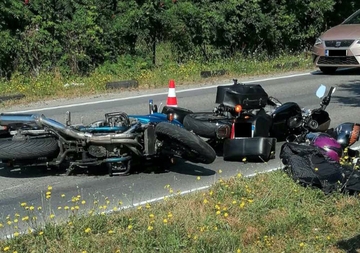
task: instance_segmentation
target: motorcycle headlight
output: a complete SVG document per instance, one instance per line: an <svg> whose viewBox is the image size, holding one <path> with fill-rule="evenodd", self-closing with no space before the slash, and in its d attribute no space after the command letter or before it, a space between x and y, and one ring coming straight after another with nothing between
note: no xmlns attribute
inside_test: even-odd
<svg viewBox="0 0 360 253"><path fill-rule="evenodd" d="M319 45L323 43L322 39L321 38L317 38L315 42L315 45Z"/></svg>

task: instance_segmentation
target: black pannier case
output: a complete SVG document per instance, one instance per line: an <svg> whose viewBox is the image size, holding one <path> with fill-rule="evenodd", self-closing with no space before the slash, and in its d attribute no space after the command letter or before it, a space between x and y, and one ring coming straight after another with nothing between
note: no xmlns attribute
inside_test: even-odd
<svg viewBox="0 0 360 253"><path fill-rule="evenodd" d="M268 99L268 95L260 84L238 84L234 79L234 84L226 86L217 86L216 102L214 103L222 104L226 106L234 107L239 104L246 110L251 109L259 109L265 107Z"/></svg>

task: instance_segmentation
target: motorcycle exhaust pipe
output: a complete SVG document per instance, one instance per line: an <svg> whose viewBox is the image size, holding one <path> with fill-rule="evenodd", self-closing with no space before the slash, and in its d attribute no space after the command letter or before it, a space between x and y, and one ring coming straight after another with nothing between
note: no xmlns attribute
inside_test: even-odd
<svg viewBox="0 0 360 253"><path fill-rule="evenodd" d="M114 143L123 143L125 144L128 140L128 144L135 144L139 143L135 140L131 140L136 137L135 134L131 133L138 125L134 125L126 131L122 133L115 134L111 133L111 134L97 136L93 134L81 132L76 130L65 127L64 125L54 120L46 118L44 115L41 115L38 121L40 126L44 125L51 128L55 129L60 132L68 136L78 139L84 140L91 143L105 144Z"/></svg>
<svg viewBox="0 0 360 253"><path fill-rule="evenodd" d="M7 113L9 114L3 113L1 114L0 115L0 125L7 126L13 124L37 124L37 122L40 116L37 114L13 114Z"/></svg>
<svg viewBox="0 0 360 253"><path fill-rule="evenodd" d="M84 140L88 142L102 144L117 143L121 144L122 143L127 144L138 145L139 143L135 140L131 140L135 138L135 135L131 133L137 126L136 124L131 127L126 131L122 133L116 134L111 134L96 136L90 133L86 133L71 129L60 123L52 119L47 118L43 115L35 114L6 114L2 113L4 114L0 114L0 125L6 126L10 124L20 123L27 124L34 124L41 128L45 126L51 128L60 132L75 139L79 139Z"/></svg>

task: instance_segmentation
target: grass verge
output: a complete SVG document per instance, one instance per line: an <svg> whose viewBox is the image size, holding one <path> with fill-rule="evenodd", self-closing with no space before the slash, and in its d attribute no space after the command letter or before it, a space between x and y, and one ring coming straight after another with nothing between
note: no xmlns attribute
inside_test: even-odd
<svg viewBox="0 0 360 253"><path fill-rule="evenodd" d="M320 190L305 188L297 184L282 171L276 171L265 174L259 174L251 178L244 178L239 174L227 181L220 179L213 187L206 191L182 196L176 196L154 204L149 204L130 210L125 210L108 215L95 214L85 217L72 216L67 224L56 225L49 222L45 228L34 233L20 236L0 242L0 249L9 252L197 252L343 252L360 249L359 236L360 219L358 210L360 202L359 198L336 193L328 196L324 195Z"/></svg>
<svg viewBox="0 0 360 253"><path fill-rule="evenodd" d="M47 99L62 98L72 98L103 93L114 92L111 90L106 90L106 82L134 79L138 80L140 89L145 89L163 87L168 85L169 79L175 79L177 85L196 83L203 83L210 82L214 79L221 80L237 77L241 77L286 72L288 71L308 69L312 67L311 59L306 54L294 55L285 55L274 58L262 57L262 60L255 56L248 58L236 58L224 60L220 60L204 64L195 60L179 66L168 53L165 49L160 55L159 66L155 68L148 66L144 60L140 58L131 58L124 56L120 58L116 64L111 64L107 63L97 69L87 77L69 77L61 75L60 71L45 73L40 74L37 78L26 76L18 73L13 75L11 81L0 81L0 96L16 94L24 94L26 97L20 100L3 102L0 106L5 107L16 104L23 103L36 102ZM207 71L209 70L226 70L227 74L220 77L203 79L200 75L201 71Z"/></svg>

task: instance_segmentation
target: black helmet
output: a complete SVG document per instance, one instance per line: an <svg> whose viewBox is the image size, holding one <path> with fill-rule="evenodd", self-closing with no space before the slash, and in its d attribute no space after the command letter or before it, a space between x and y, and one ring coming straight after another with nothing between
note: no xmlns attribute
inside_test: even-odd
<svg viewBox="0 0 360 253"><path fill-rule="evenodd" d="M348 147L355 143L359 138L360 126L360 124L347 122L341 124L334 129L335 137L337 140L342 146L344 148Z"/></svg>

